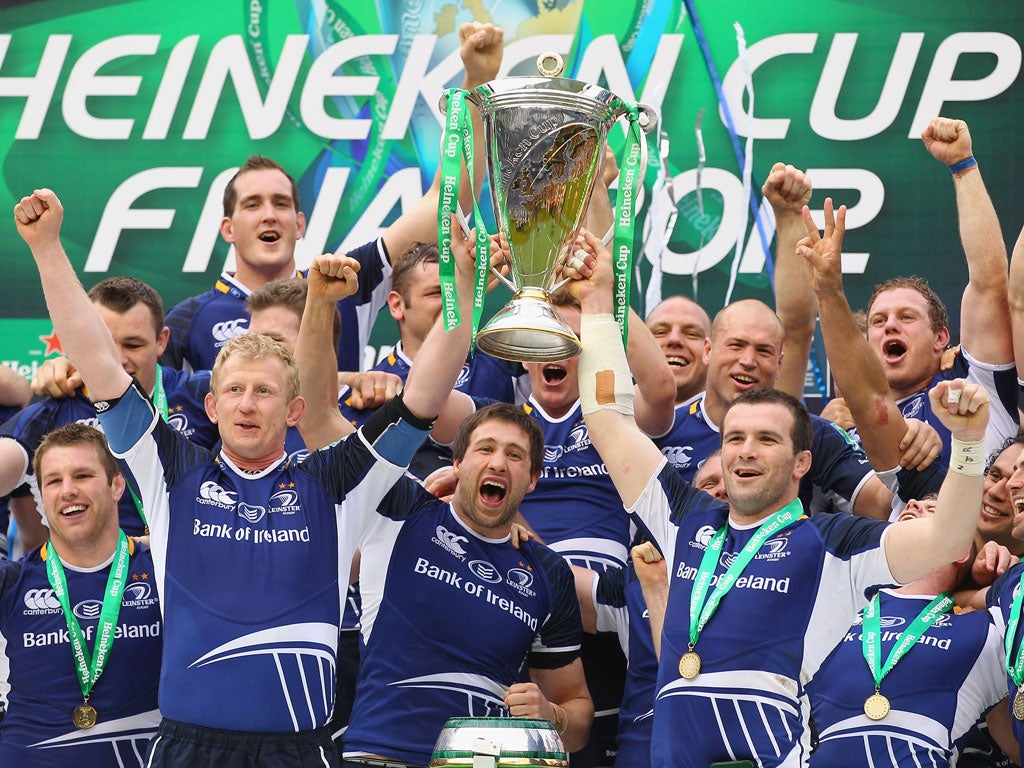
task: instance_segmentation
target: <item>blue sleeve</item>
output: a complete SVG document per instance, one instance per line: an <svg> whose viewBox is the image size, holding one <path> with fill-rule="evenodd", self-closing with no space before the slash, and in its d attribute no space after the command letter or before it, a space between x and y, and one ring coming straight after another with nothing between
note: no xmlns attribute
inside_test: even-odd
<svg viewBox="0 0 1024 768"><path fill-rule="evenodd" d="M879 547L883 533L890 523L845 513L837 513L826 515L815 515L810 518L811 523L817 527L823 538L826 548L840 558L846 559L862 552Z"/></svg>
<svg viewBox="0 0 1024 768"><path fill-rule="evenodd" d="M557 649L550 652L531 651L528 655L528 667L539 669L558 669L571 663L579 656L583 630L580 605L576 594L574 577L568 564L560 555L532 541L525 545L535 550L550 589L552 601L551 612L539 630L542 645L546 648Z"/></svg>
<svg viewBox="0 0 1024 768"><path fill-rule="evenodd" d="M1024 571L1024 563L1016 565L1008 570L998 578L990 587L986 595L986 607L993 608L1003 609L1002 602L1002 596L1005 590L1009 596L1012 594ZM1007 611L1010 606L1006 606Z"/></svg>
<svg viewBox="0 0 1024 768"><path fill-rule="evenodd" d="M596 599L599 604L616 608L620 608L626 605L625 589L626 585L626 568L620 567L611 567L599 574L596 592Z"/></svg>
<svg viewBox="0 0 1024 768"><path fill-rule="evenodd" d="M812 455L812 465L808 474L814 485L826 491L832 491L850 501L865 477L873 471L868 458L847 433L835 424L819 417L812 417L813 432Z"/></svg>

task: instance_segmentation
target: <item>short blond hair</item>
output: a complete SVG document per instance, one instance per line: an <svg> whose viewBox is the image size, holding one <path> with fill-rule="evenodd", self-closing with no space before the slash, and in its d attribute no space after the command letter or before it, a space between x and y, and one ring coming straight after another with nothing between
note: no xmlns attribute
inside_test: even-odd
<svg viewBox="0 0 1024 768"><path fill-rule="evenodd" d="M217 397L219 375L224 365L232 357L252 361L273 358L280 359L284 367L284 384L289 402L299 395L300 389L298 370L293 355L285 346L271 337L260 334L242 334L231 338L224 344L215 361L211 375L211 392Z"/></svg>

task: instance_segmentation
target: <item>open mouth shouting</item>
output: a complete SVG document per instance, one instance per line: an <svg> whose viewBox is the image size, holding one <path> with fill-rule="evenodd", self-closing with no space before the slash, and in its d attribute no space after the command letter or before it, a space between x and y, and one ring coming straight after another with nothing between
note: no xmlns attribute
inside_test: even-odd
<svg viewBox="0 0 1024 768"><path fill-rule="evenodd" d="M482 481L479 489L480 497L485 506L493 508L499 507L506 497L508 490L508 486L506 481L495 478L489 478Z"/></svg>
<svg viewBox="0 0 1024 768"><path fill-rule="evenodd" d="M259 240L265 243L277 243L281 238L281 234L275 230L263 231L258 236Z"/></svg>
<svg viewBox="0 0 1024 768"><path fill-rule="evenodd" d="M882 349L885 362L892 364L897 363L904 358L907 353L907 346L903 341L896 339L892 339L883 343Z"/></svg>
<svg viewBox="0 0 1024 768"><path fill-rule="evenodd" d="M552 386L557 385L564 381L567 375L567 370L562 366L554 364L546 364L542 370L542 375L545 383Z"/></svg>

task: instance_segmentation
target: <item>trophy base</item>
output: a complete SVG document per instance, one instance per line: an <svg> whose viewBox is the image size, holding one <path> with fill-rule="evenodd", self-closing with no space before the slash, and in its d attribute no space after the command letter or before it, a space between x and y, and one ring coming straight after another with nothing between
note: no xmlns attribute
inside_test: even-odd
<svg viewBox="0 0 1024 768"><path fill-rule="evenodd" d="M539 290L523 289L479 331L476 339L477 347L486 353L505 360L533 363L556 362L572 358L580 353L582 345L577 335L546 297L546 292Z"/></svg>

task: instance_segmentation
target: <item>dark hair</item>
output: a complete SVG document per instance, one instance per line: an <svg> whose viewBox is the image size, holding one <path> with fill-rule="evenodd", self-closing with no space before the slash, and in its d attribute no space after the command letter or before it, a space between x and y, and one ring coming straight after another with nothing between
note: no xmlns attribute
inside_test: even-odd
<svg viewBox="0 0 1024 768"><path fill-rule="evenodd" d="M793 418L793 422L790 433L794 448L794 455L804 450L811 451L813 436L813 429L810 417L806 408L802 403L787 393L774 389L764 388L747 391L738 396L726 409L726 414L737 405L746 404L754 405L769 404L775 404L783 406L791 412Z"/></svg>
<svg viewBox="0 0 1024 768"><path fill-rule="evenodd" d="M260 170L276 170L284 174L290 183L294 209L299 212L300 204L299 191L296 183L292 176L276 161L261 155L251 155L228 182L225 188L223 196L223 206L224 216L229 218L233 215L237 202L237 192L235 186L237 179L246 172Z"/></svg>
<svg viewBox="0 0 1024 768"><path fill-rule="evenodd" d="M246 300L246 310L251 315L256 312L277 307L281 307L294 313L298 318L300 322L303 315L308 288L306 280L302 278L281 278L269 282L248 296ZM339 346L341 333L341 315L335 308L333 323L333 336L335 348Z"/></svg>
<svg viewBox="0 0 1024 768"><path fill-rule="evenodd" d="M1007 449L1016 444L1024 447L1024 427L1018 429L1016 434L1005 439L1002 444L988 455L986 462L986 473L1002 453Z"/></svg>
<svg viewBox="0 0 1024 768"><path fill-rule="evenodd" d="M164 325L164 306L159 293L149 285L135 278L124 276L113 276L100 281L89 290L88 297L93 302L120 314L124 314L142 302L149 310L157 337L162 332Z"/></svg>
<svg viewBox="0 0 1024 768"><path fill-rule="evenodd" d="M876 285L867 305L868 319L870 323L871 308L877 298L882 292L901 288L905 288L916 291L925 299L932 330L938 332L945 328L948 328L949 320L947 308L936 292L932 290L926 279L915 275L892 278Z"/></svg>
<svg viewBox="0 0 1024 768"><path fill-rule="evenodd" d="M104 434L95 428L79 422L74 422L53 430L46 435L35 450L32 463L33 472L40 483L42 479L41 470L43 458L51 449L83 445L90 445L94 448L107 477L108 482L122 473L117 461L111 453Z"/></svg>
<svg viewBox="0 0 1024 768"><path fill-rule="evenodd" d="M439 252L437 243L417 242L395 261L392 271L392 290L399 294L407 305L411 303L411 297L406 293L412 281L413 270L423 264L439 264Z"/></svg>
<svg viewBox="0 0 1024 768"><path fill-rule="evenodd" d="M453 458L461 460L465 457L472 435L476 428L486 421L500 421L518 427L527 435L530 443L529 449L531 473L538 473L543 466L544 436L539 424L520 407L507 403L493 403L477 410L462 422L452 445Z"/></svg>

